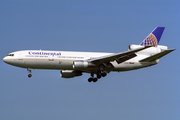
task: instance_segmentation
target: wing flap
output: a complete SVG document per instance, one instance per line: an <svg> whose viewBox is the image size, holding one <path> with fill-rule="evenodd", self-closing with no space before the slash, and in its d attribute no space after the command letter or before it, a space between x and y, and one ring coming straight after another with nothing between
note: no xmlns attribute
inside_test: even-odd
<svg viewBox="0 0 180 120"><path fill-rule="evenodd" d="M142 60L139 61L141 62L149 62L154 61L162 57L171 52L175 50L176 49L171 49L169 50L164 50L164 51L151 56Z"/></svg>
<svg viewBox="0 0 180 120"><path fill-rule="evenodd" d="M135 53L130 53L132 54L125 55L118 58L115 58L116 62L119 64L128 60L137 56Z"/></svg>

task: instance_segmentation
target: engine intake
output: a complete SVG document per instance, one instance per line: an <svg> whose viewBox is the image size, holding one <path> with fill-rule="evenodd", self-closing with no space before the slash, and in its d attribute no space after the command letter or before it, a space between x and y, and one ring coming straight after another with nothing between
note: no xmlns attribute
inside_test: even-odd
<svg viewBox="0 0 180 120"><path fill-rule="evenodd" d="M61 77L64 78L72 78L77 76L81 76L82 74L82 72L81 71L69 70L62 70L60 73Z"/></svg>

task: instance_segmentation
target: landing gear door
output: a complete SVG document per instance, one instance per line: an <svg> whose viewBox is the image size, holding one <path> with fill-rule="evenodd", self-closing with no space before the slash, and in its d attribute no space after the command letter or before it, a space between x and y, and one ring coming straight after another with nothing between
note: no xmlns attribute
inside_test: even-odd
<svg viewBox="0 0 180 120"><path fill-rule="evenodd" d="M52 55L49 56L49 61L54 61L54 56Z"/></svg>

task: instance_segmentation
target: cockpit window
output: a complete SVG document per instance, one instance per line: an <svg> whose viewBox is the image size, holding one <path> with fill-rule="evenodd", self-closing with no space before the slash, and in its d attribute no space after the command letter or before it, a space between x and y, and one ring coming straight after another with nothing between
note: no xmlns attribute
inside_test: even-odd
<svg viewBox="0 0 180 120"><path fill-rule="evenodd" d="M6 56L14 56L14 54L9 54Z"/></svg>

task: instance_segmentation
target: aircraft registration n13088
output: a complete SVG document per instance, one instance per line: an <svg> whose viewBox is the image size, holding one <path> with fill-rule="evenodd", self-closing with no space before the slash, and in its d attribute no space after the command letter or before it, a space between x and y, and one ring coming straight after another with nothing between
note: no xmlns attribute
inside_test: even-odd
<svg viewBox="0 0 180 120"><path fill-rule="evenodd" d="M25 50L21 51L13 52L9 54L5 57L3 59L4 62L11 65L23 68L28 68L26 69L30 72L28 75L29 79L32 76L31 71L31 69L52 69L61 70L60 73L61 77L66 78L71 78L82 75L82 73L88 73L92 76L87 80L90 82L92 81L95 82L102 77L104 77L109 73L112 71L118 71L118 72L138 69L154 65L158 63L160 58L169 53L175 50L176 49L168 49L167 46L158 45L163 32L165 28L163 27L157 27L138 45L129 45L129 47L128 51L117 53L110 53L88 52L79 52L57 51L34 50ZM96 76L93 75L95 74Z"/></svg>

